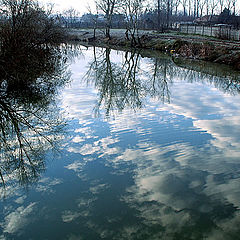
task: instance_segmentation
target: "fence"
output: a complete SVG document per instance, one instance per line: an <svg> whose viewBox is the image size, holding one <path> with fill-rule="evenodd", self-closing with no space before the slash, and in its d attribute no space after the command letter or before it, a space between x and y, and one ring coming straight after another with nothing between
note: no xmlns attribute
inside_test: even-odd
<svg viewBox="0 0 240 240"><path fill-rule="evenodd" d="M240 39L240 30L231 29L231 27L225 26L213 26L195 25L181 24L180 27L180 32L190 34L197 34L206 36L210 36L220 38L239 41Z"/></svg>

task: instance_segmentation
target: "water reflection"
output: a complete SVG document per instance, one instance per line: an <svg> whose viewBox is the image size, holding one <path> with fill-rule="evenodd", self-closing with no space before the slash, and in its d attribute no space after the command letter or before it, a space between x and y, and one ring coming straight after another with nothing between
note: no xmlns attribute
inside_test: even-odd
<svg viewBox="0 0 240 240"><path fill-rule="evenodd" d="M55 95L60 87L64 86L69 79L69 75L66 71L66 55L63 56L61 48L51 47L30 50L28 55L22 55L0 56L1 61L0 82L0 154L1 157L0 168L1 185L6 186L17 180L21 184L25 185L36 180L45 167L44 155L48 149L53 147L57 140L61 135L61 130L64 124L59 115L55 102Z"/></svg>
<svg viewBox="0 0 240 240"><path fill-rule="evenodd" d="M239 94L240 90L240 78L239 71L237 71L228 66L211 63L206 62L202 61L196 61L178 58L173 58L173 62L175 63L177 67L180 67L183 73L184 78L189 80L187 81L192 82L207 82L211 84L218 89L224 92L226 92L232 94Z"/></svg>
<svg viewBox="0 0 240 240"><path fill-rule="evenodd" d="M152 63L148 65L149 69L143 69L141 65L141 56L140 51L136 50L136 49L131 52L126 51L123 55L123 61L119 63L114 62L111 58L111 49L108 48L96 50L94 47L93 61L89 65L89 69L86 74L85 78L88 83L93 83L98 90L99 98L96 108L96 113L99 113L99 109L104 105L106 115L108 115L115 110L121 111L127 107L137 110L136 109L143 108L146 97L148 96L160 98L164 101L169 102L170 98L169 84L171 83L171 72L169 76L169 61L165 59L154 59Z"/></svg>
<svg viewBox="0 0 240 240"><path fill-rule="evenodd" d="M60 160L48 165L48 169L36 185L32 187L29 195L16 191L6 206L0 206L3 213L0 218L1 238L6 239L165 239L193 239L226 240L238 239L240 216L240 182L239 145L240 97L237 90L226 91L225 85L231 76L215 76L209 72L201 73L192 69L180 68L169 58L165 56L150 57L147 52L122 52L106 49L88 49L84 57L76 59L71 66L74 79L70 86L64 88L60 104L68 114L68 128L62 144ZM90 115L94 106L102 116L97 117ZM113 117L104 118L106 113L110 115L117 110L121 110ZM85 75L83 81L78 80Z"/></svg>
<svg viewBox="0 0 240 240"><path fill-rule="evenodd" d="M213 85L221 91L233 94L238 94L240 89L240 79L239 74L224 66L221 68L217 65L211 65L200 62L189 61L181 59L174 59L164 56L149 57L145 62L143 57L152 55L145 51L135 50L130 52L120 53L122 61L116 61L116 56L111 55L111 49L107 48L101 49L93 47L93 60L89 64L89 68L85 76L86 81L95 85L99 96L95 111L98 115L102 106L105 110L105 114L108 115L116 110L121 111L126 108L139 109L145 106L146 98L151 97L166 103L170 103L171 97L171 86L174 81L202 82L207 82Z"/></svg>
<svg viewBox="0 0 240 240"><path fill-rule="evenodd" d="M106 54L105 50L99 50L103 55L94 54L94 60L90 66L87 76L87 80L92 82L99 91L97 98L99 110L102 105L108 114L117 109L122 112L109 120L106 124L89 121L79 116L79 122L84 125L85 131L76 130L76 140L80 138L80 142L67 150L71 153L78 153L84 156L83 160L66 166L70 170L76 172L79 178L90 183L89 191L94 187L102 186L101 191L87 197L90 202L84 215L82 208L77 208L73 211L67 210L63 213L63 221L75 221L83 217L88 224L88 229L95 231L96 235L111 239L237 239L239 232L238 228L240 217L239 210L240 206L239 177L240 170L239 157L239 99L239 74L224 70L224 74L217 74L217 66L206 69L202 72L191 66L187 68L179 67L168 58L145 58L145 54L134 52L133 58L131 53L119 53L113 52ZM101 197L107 197L105 204L118 213L114 217L105 209L96 209L101 204ZM100 177L95 179L89 169L93 170L95 165L111 176L105 177L99 173ZM122 103L127 97L133 95L136 103L129 101L125 105L115 104L117 100ZM116 192L116 186L120 189L118 193L119 199L114 198L109 192ZM95 217L99 210L105 218L100 222ZM125 213L116 210L111 204L113 200ZM92 132L91 140L85 139L83 133ZM127 110L132 107L137 111L136 115ZM103 128L105 132L97 131L96 126ZM106 72L110 73L110 78L103 76ZM135 83L133 88L129 87L131 82ZM155 99L167 103L163 105ZM109 143L105 140L108 133ZM97 75L102 79L98 83ZM114 223L120 225L115 229ZM82 104L75 102L78 107ZM110 179L114 177L114 184ZM103 66L99 72L99 66ZM147 103L146 108L142 107ZM141 111L136 110L141 107Z"/></svg>
<svg viewBox="0 0 240 240"><path fill-rule="evenodd" d="M220 239L215 236L220 235L225 236L221 239L234 239L233 236L237 237L236 225L229 227L228 220L235 224L239 221L239 176L239 166L235 158L235 164L236 171L226 170L232 163L223 163L222 156L213 151L209 151L205 146L199 149L187 144L173 144L167 147L149 143L148 146L141 144L139 150L129 149L117 160L131 161L136 167L135 174L135 181L136 185L129 188L124 198L127 203L138 211L143 220L144 224L150 228L158 226L164 228L157 235L164 239L177 239L181 238L190 239ZM230 171L235 177L230 176ZM216 169L218 164L222 165ZM232 237L229 236L231 231Z"/></svg>

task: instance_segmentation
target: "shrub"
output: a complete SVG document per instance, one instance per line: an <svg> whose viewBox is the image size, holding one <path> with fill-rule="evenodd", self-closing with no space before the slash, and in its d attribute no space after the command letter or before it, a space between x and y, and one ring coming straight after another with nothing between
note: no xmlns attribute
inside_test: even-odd
<svg viewBox="0 0 240 240"><path fill-rule="evenodd" d="M23 48L35 48L41 46L39 45L57 44L63 41L66 36L63 29L60 25L55 18L41 8L36 1L26 0L2 0L0 3L2 7L1 12L0 35L1 53L12 51L20 50Z"/></svg>

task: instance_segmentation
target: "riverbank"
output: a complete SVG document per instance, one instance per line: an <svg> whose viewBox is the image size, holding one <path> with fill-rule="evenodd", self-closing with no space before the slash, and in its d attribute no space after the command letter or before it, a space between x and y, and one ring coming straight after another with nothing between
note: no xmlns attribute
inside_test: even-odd
<svg viewBox="0 0 240 240"><path fill-rule="evenodd" d="M160 51L168 53L173 55L176 57L183 57L188 59L192 59L208 61L217 63L226 64L232 66L238 70L240 70L240 45L238 41L234 41L222 40L210 37L206 37L197 35L189 35L181 34L177 32L167 33L158 33L154 31L140 31L139 36L139 41L136 46L138 48L151 49ZM70 32L70 40L92 45L101 46L108 46L131 47L131 42L125 39L125 29L113 29L111 32L111 39L105 38L103 30L97 30L95 40L93 37L93 30L89 29L71 29Z"/></svg>

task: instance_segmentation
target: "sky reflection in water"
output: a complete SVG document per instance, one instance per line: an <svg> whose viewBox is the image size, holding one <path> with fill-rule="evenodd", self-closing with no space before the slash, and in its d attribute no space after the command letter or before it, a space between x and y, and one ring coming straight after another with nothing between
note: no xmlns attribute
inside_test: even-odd
<svg viewBox="0 0 240 240"><path fill-rule="evenodd" d="M206 74L201 74L178 67L168 57L148 58L138 53L134 54L102 49L94 49L90 48L71 65L73 82L64 89L59 99L63 111L68 122L67 135L61 146L61 154L53 161L47 161L47 169L37 184L31 187L27 192L16 186L6 199L2 199L0 208L2 213L0 221L1 231L0 239L166 239L237 239L239 235L240 180L239 145L240 99L238 95L238 86L234 79L222 79ZM226 88L229 82L233 83L230 88Z"/></svg>

